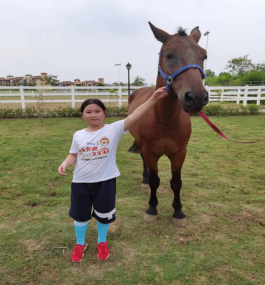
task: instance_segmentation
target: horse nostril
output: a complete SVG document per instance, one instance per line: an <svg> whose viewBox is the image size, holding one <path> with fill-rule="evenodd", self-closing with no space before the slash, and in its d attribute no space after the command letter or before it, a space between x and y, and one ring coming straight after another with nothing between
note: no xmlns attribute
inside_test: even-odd
<svg viewBox="0 0 265 285"><path fill-rule="evenodd" d="M190 90L186 92L184 96L185 103L188 105L190 105L194 103L195 101L193 94L191 91L192 90Z"/></svg>
<svg viewBox="0 0 265 285"><path fill-rule="evenodd" d="M209 100L208 92L206 91L204 91L203 98L203 106L207 105Z"/></svg>

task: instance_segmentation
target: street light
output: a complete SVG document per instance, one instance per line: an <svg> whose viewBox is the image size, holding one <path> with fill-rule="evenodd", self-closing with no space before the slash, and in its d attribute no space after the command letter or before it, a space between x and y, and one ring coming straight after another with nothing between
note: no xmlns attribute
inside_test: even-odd
<svg viewBox="0 0 265 285"><path fill-rule="evenodd" d="M208 30L205 34L204 32L204 36L207 36L206 51L207 53L208 43L208 36L210 32ZM206 70L206 64L207 60L205 60L205 72Z"/></svg>
<svg viewBox="0 0 265 285"><path fill-rule="evenodd" d="M130 77L129 72L132 66L128 61L128 65L127 63L126 67L128 71L128 98L130 95Z"/></svg>
<svg viewBox="0 0 265 285"><path fill-rule="evenodd" d="M119 66L122 64L115 64L115 66L118 66L118 85L119 83Z"/></svg>

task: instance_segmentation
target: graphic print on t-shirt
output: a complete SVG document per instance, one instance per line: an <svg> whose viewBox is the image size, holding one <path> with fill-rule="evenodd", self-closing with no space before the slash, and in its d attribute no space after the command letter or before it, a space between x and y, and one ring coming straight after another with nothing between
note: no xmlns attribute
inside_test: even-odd
<svg viewBox="0 0 265 285"><path fill-rule="evenodd" d="M84 148L79 148L79 152L82 160L88 160L88 161L92 160L108 158L107 157L109 153L109 149L108 146L110 141L109 140L107 137L103 137L100 141L97 142L97 147L95 143L87 142L87 146Z"/></svg>

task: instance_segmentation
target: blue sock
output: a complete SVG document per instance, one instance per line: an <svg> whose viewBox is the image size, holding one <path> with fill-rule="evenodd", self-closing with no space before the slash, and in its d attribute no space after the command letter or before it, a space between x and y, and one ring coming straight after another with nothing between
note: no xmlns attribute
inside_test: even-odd
<svg viewBox="0 0 265 285"><path fill-rule="evenodd" d="M85 241L85 236L88 225L88 221L84 222L78 222L74 220L74 223L76 235L77 242L75 243L79 244L84 245Z"/></svg>
<svg viewBox="0 0 265 285"><path fill-rule="evenodd" d="M109 224L103 224L97 221L98 235L98 245L101 242L106 242L106 238L109 227Z"/></svg>

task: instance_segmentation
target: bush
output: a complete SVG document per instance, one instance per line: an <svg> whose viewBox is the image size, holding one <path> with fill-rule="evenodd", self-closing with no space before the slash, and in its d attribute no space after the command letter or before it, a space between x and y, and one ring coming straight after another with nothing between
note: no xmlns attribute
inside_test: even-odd
<svg viewBox="0 0 265 285"><path fill-rule="evenodd" d="M81 117L80 110L79 108L73 108L70 107L66 108L61 108L54 110L42 110L41 115L38 110L34 108L26 108L25 110L19 109L10 109L6 108L4 109L0 109L0 118L38 118L43 117L41 118L62 117ZM246 115L253 115L264 114L259 111L260 107L254 104L249 104L245 107L242 105L238 105L238 107L223 107L221 103L220 104L214 105L209 104L208 106L204 107L203 111L206 115L215 116L223 116ZM107 117L126 117L128 113L128 106L124 106L120 108L116 107L107 107ZM199 115L197 114L191 114L194 115Z"/></svg>
<svg viewBox="0 0 265 285"><path fill-rule="evenodd" d="M0 118L38 118L41 116L45 118L52 117L81 117L80 110L80 108L73 108L69 107L67 108L61 108L54 110L50 110L46 109L41 111L41 115L40 113L37 109L33 108L25 108L25 110L21 109L10 109L8 108L0 109ZM107 117L123 117L127 116L128 110L128 106L120 108L116 107L111 107L107 108Z"/></svg>
<svg viewBox="0 0 265 285"><path fill-rule="evenodd" d="M203 108L203 112L207 115L212 116L227 116L246 115L255 115L264 114L260 112L260 107L254 104L248 104L247 106L239 105L239 107L238 108L232 107L224 107L220 104L216 105L210 105L212 104L208 105ZM199 115L197 114L191 114L194 115Z"/></svg>

